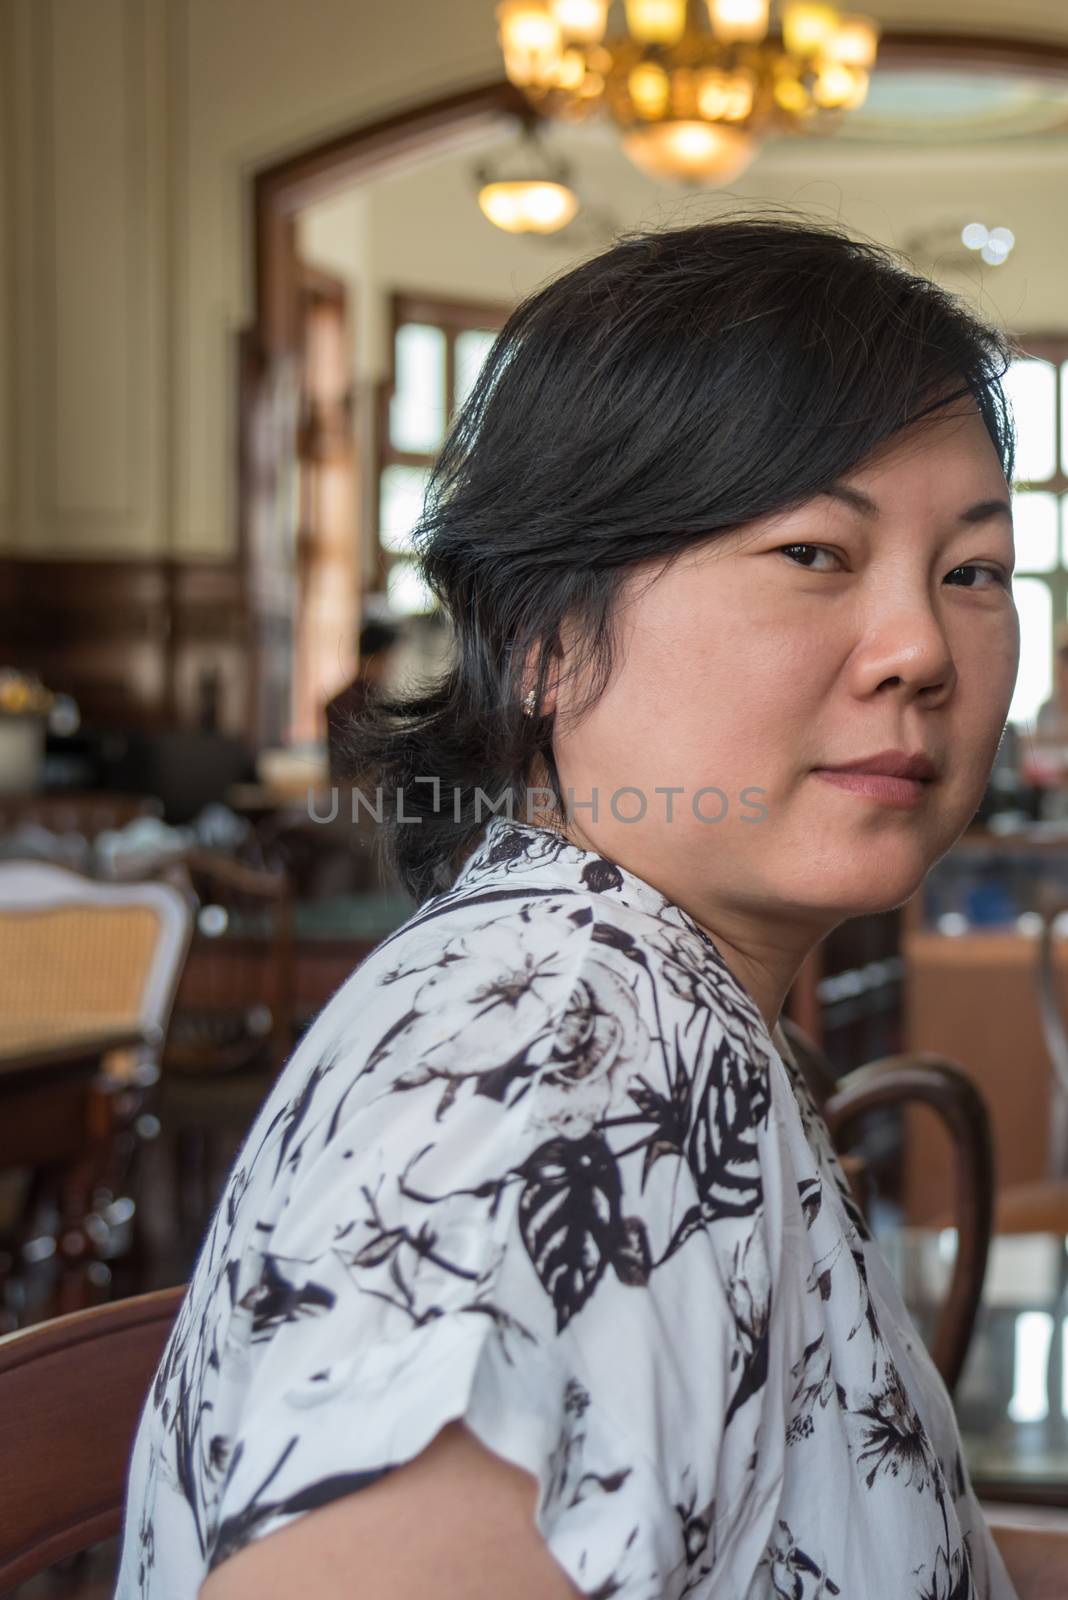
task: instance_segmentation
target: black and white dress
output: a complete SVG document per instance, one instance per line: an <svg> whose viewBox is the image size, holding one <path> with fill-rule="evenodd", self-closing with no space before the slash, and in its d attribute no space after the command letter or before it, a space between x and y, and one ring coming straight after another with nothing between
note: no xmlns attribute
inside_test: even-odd
<svg viewBox="0 0 1068 1600"><path fill-rule="evenodd" d="M207 1573L239 1549L415 1457L449 1419L461 1417L488 1448L537 1477L537 1527L579 1591L606 1600L869 1600L1016 1600L967 1480L950 1402L858 1213L780 1028L772 1033L707 936L686 912L632 873L541 828L496 817L451 890L432 898L366 959L315 1020L265 1103L230 1175L143 1415L132 1462L117 1600L193 1600Z"/></svg>

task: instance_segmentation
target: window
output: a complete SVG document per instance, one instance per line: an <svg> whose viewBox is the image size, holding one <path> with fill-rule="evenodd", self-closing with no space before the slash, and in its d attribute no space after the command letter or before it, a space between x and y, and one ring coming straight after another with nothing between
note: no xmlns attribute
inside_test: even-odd
<svg viewBox="0 0 1068 1600"><path fill-rule="evenodd" d="M1055 623L1068 618L1068 340L1020 337L1028 354L1013 362L1003 382L1014 413L1017 433L1016 488L1013 495L1016 555L1013 593L1020 620L1020 667L1008 719L1032 732L1038 708L1053 692L1053 630Z"/></svg>
<svg viewBox="0 0 1068 1600"><path fill-rule="evenodd" d="M388 595L391 609L402 616L437 609L437 600L423 585L412 557L412 531L422 511L429 474L456 411L467 397L498 331L510 312L507 306L431 300L395 294L392 304L392 376L382 386L378 415L377 525L379 532L379 585Z"/></svg>

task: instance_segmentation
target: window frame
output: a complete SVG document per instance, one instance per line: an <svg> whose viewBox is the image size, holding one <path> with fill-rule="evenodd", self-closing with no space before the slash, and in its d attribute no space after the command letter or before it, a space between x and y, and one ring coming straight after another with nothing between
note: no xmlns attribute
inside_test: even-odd
<svg viewBox="0 0 1068 1600"><path fill-rule="evenodd" d="M382 594L387 594L389 573L395 562L410 559L401 553L388 550L381 541L381 483L384 470L391 465L426 468L434 464L441 448L426 453L398 450L392 443L390 428L391 405L396 389L396 341L399 328L408 323L418 323L440 328L445 340L445 431L452 422L456 367L456 337L467 331L500 331L514 306L493 301L445 299L429 294L395 290L389 295L388 371L376 387L374 424L375 446L371 512L375 553L375 589Z"/></svg>
<svg viewBox="0 0 1068 1600"><path fill-rule="evenodd" d="M1058 504L1057 535L1057 562L1048 572L1033 571L1017 563L1013 577L1040 581L1046 584L1050 594L1052 624L1048 643L1051 683L1056 682L1053 642L1053 632L1059 620L1068 619L1068 562L1065 555L1068 542L1068 473L1065 460L1065 410L1068 397L1068 379L1062 379L1062 366L1068 362L1068 334L1031 334L1017 331L1012 335L1018 348L1018 359L1036 358L1049 362L1054 368L1055 382L1054 386L1055 470L1049 479L1029 481L1021 492L1040 492L1053 494ZM1037 706L1031 715L1017 720L1016 725L1029 731L1037 714Z"/></svg>

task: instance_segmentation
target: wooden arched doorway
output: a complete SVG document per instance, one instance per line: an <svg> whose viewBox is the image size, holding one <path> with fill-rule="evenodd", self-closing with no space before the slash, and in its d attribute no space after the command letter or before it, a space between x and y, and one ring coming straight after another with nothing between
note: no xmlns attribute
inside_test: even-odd
<svg viewBox="0 0 1068 1600"><path fill-rule="evenodd" d="M308 473L338 471L346 426L351 421L344 396L309 403L307 333L311 318L328 328L331 303L328 284L309 282L309 268L298 258L296 218L302 209L362 180L378 176L479 126L492 127L510 114L523 115L525 102L507 82L492 82L351 130L261 171L253 181L255 321L241 338L239 366L239 556L246 599L249 645L249 729L257 748L285 743L292 732L307 734L312 701L302 683L308 675L301 643L315 636L315 595L331 594L330 626L333 636L355 638L359 596L353 587L348 616L336 590L348 581L326 541L306 521ZM334 559L334 582L313 576L318 558Z"/></svg>

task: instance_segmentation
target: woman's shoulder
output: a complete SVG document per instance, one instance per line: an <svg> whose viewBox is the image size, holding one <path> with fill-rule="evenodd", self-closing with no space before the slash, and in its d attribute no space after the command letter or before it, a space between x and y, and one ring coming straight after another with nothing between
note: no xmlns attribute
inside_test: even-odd
<svg viewBox="0 0 1068 1600"><path fill-rule="evenodd" d="M554 883L551 876L520 872L469 876L455 889L432 899L368 956L334 998L315 1028L322 1044L377 1061L450 1065L458 1072L483 1070L527 1050L569 1050L579 1036L599 1059L609 1053L639 1068L647 1063L651 1032L672 1031L684 1055L701 1039L705 1052L724 1034L750 1062L768 1064L767 1037L754 1004L733 976L710 938L686 915L667 903L660 913L620 900L596 884ZM611 1031L613 1047L602 1036Z"/></svg>
<svg viewBox="0 0 1068 1600"><path fill-rule="evenodd" d="M380 986L392 983L416 960L433 960L437 951L442 971L450 969L460 983L474 975L474 962L462 973L453 958L456 948L492 964L521 953L524 961L559 955L553 969L565 971L568 961L595 961L628 971L632 980L660 983L681 1000L724 1012L730 1018L746 1011L755 1017L755 1007L725 963L712 939L690 916L657 891L639 883L640 899L629 890L637 881L599 858L579 876L571 871L557 878L550 869L530 860L528 856L496 865L475 864L452 889L433 897L369 955L353 979Z"/></svg>

